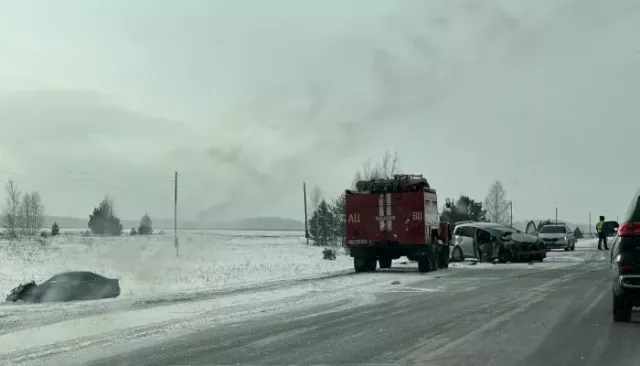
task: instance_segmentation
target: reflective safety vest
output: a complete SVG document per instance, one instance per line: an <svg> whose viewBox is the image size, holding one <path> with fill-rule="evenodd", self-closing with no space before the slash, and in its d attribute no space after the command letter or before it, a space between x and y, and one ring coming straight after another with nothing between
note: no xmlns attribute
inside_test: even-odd
<svg viewBox="0 0 640 366"><path fill-rule="evenodd" d="M596 229L599 234L602 230L602 227L604 223L604 221L599 221L596 225Z"/></svg>

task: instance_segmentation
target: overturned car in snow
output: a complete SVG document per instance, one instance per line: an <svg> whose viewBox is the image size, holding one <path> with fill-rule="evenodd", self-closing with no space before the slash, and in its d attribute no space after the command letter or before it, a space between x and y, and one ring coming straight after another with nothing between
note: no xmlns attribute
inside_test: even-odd
<svg viewBox="0 0 640 366"><path fill-rule="evenodd" d="M11 291L6 298L6 301L12 302L21 301L35 303L61 301L92 300L118 297L121 291L118 279L113 279L107 278L92 272L82 271L66 272L58 274L46 281L38 285L33 281L22 283Z"/></svg>
<svg viewBox="0 0 640 366"><path fill-rule="evenodd" d="M496 223L484 222L466 222L457 224L454 230L454 244L451 256L451 261L463 261L468 258L475 258L481 261L493 262L498 261L502 263L526 261L542 261L546 256L546 246L542 240L536 236L524 233L514 228Z"/></svg>

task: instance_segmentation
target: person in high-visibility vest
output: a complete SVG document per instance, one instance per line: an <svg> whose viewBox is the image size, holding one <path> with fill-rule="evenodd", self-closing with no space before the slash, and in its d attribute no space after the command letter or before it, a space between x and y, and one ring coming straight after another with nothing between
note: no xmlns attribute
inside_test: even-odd
<svg viewBox="0 0 640 366"><path fill-rule="evenodd" d="M600 216L599 219L598 223L596 225L596 229L598 237L598 250L602 250L602 243L604 243L604 249L607 250L609 249L607 243L607 234L603 226L604 226L605 218L604 216Z"/></svg>

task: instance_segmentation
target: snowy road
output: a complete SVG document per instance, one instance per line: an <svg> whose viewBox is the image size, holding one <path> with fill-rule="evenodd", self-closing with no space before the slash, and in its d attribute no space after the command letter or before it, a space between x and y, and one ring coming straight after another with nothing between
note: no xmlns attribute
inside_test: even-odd
<svg viewBox="0 0 640 366"><path fill-rule="evenodd" d="M312 364L508 365L601 365L628 365L640 362L640 348L635 346L640 333L638 324L612 324L607 266L608 252L595 252L593 242L585 242L574 252L552 252L544 263L495 265L487 264L454 264L449 270L420 275L416 271L415 264L398 261L391 270L355 275L348 271L330 278L293 281L198 298L125 309L125 303L90 302L62 305L58 304L55 317L45 316L44 308L23 306L31 324L0 335L0 364L97 365ZM100 307L103 311L94 314L90 306Z"/></svg>
<svg viewBox="0 0 640 366"><path fill-rule="evenodd" d="M241 321L215 327L153 346L96 361L91 365L260 364L382 364L451 365L628 365L640 362L640 348L636 345L640 334L640 324L612 324L610 291L605 252L586 251L556 252L557 260L584 259L574 266L540 266L532 270L513 269L508 266L485 268L478 266L449 270L447 275L439 278L429 277L407 285L402 282L395 287L361 291L374 296L374 300L349 307L343 306L351 300L337 296L334 303ZM404 273L405 277L415 277L415 273Z"/></svg>

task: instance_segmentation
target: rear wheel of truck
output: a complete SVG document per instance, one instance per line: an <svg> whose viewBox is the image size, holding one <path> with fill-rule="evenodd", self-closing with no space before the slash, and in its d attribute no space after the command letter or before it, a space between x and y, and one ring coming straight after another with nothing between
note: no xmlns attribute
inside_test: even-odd
<svg viewBox="0 0 640 366"><path fill-rule="evenodd" d="M364 272L367 271L368 263L365 257L354 257L354 268L356 273Z"/></svg>
<svg viewBox="0 0 640 366"><path fill-rule="evenodd" d="M386 269L391 268L392 264L392 260L391 257L382 257L378 259L379 265L379 267L382 269Z"/></svg>
<svg viewBox="0 0 640 366"><path fill-rule="evenodd" d="M418 258L418 269L420 273L426 273L431 271L432 267L431 258L425 256L423 257Z"/></svg>

